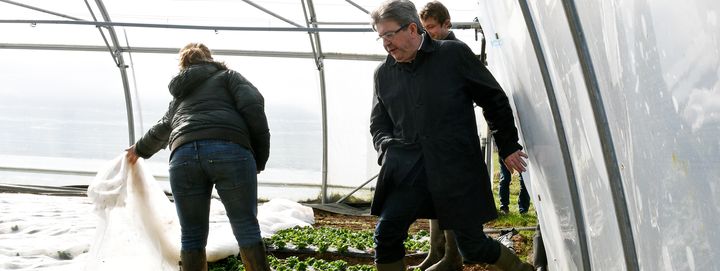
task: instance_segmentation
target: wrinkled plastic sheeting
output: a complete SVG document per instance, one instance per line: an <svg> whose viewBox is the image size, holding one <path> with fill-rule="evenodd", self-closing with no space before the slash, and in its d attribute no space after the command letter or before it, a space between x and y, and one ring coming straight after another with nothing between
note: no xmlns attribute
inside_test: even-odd
<svg viewBox="0 0 720 271"><path fill-rule="evenodd" d="M501 231L500 236L496 238L497 241L514 252L516 252L514 246L514 242L512 239L513 236L517 234L517 230L514 228L510 228L512 229Z"/></svg>
<svg viewBox="0 0 720 271"><path fill-rule="evenodd" d="M314 224L314 213L312 208L304 206L298 203L285 199L274 199L258 207L258 213L257 217L259 222L262 237L269 237L278 231L284 229L292 228L297 226L302 227L308 227Z"/></svg>
<svg viewBox="0 0 720 271"><path fill-rule="evenodd" d="M144 169L142 159L133 165L129 165L123 154L115 159L99 172L94 180L88 188L88 196L95 206L95 211L99 218L94 242L91 246L85 269L91 270L177 270L180 250L180 227L174 205L167 198L162 189L149 172ZM285 199L275 199L258 208L258 219L263 237L270 236L278 230L299 226L310 226L314 221L313 209ZM228 222L218 223L211 223L208 244L206 248L208 261L216 261L238 253L238 247ZM211 217L219 215L224 216L225 212L218 200L212 200Z"/></svg>

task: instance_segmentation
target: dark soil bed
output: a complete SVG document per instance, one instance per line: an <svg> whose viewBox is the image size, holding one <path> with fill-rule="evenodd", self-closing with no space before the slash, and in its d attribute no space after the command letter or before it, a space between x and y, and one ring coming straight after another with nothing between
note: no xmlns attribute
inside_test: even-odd
<svg viewBox="0 0 720 271"><path fill-rule="evenodd" d="M329 227L342 228L356 230L373 230L378 220L375 216L353 216L333 213L317 209L314 209L315 215L315 222L314 227ZM309 257L313 257L317 259L332 260L342 260L347 262L352 265L361 264L373 265L373 259L368 255L351 256L328 252L326 253L317 253L300 251L282 250L273 250L269 252L276 257L281 258L286 258L292 256L296 256L302 259ZM428 221L425 219L420 219L411 225L410 232L413 233L422 230L429 230ZM415 254L407 256L405 260L408 265L415 265L420 263L425 258L425 254ZM466 264L463 271L477 271L488 270L484 265L478 264ZM517 237L523 237L518 235Z"/></svg>

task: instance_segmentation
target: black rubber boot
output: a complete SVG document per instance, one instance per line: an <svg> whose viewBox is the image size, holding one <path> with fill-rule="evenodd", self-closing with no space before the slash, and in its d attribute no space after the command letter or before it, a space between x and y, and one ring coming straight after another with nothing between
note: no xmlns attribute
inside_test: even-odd
<svg viewBox="0 0 720 271"><path fill-rule="evenodd" d="M208 270L206 257L206 253L204 249L199 250L185 250L181 251L181 271L206 271Z"/></svg>
<svg viewBox="0 0 720 271"><path fill-rule="evenodd" d="M547 257L539 225L538 224L533 240L533 264L537 271L545 271L547 268Z"/></svg>
<svg viewBox="0 0 720 271"><path fill-rule="evenodd" d="M265 248L264 243L260 242L253 245L246 247L240 247L240 256L246 271L270 271L270 269L266 256Z"/></svg>

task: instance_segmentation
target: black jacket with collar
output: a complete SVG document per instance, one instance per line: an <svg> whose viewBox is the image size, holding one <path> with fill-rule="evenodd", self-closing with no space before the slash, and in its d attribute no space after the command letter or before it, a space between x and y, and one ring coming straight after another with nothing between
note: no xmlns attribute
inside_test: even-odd
<svg viewBox="0 0 720 271"><path fill-rule="evenodd" d="M182 71L170 81L168 88L174 99L170 103L169 108L162 119L147 132L136 144L136 153L143 158L148 158L158 151L168 146L172 150L186 143L203 139L216 139L225 140L237 143L249 149L253 152L258 170L264 170L269 154L270 137L267 120L264 110L264 99L260 92L247 80L243 76L220 63L205 63L191 66Z"/></svg>
<svg viewBox="0 0 720 271"><path fill-rule="evenodd" d="M371 212L379 214L387 194L406 172L410 172L414 162L422 156L434 207L442 228L459 228L478 223L484 223L497 217L489 177L481 151L474 110L474 103L483 108L483 114L496 139L501 158L523 148L518 143L518 135L508 98L492 75L463 42L451 40L435 41L426 35L414 61L407 63L398 63L390 55L376 70L374 80L374 93L370 129L376 149L380 155L379 161L383 161Z"/></svg>
<svg viewBox="0 0 720 271"><path fill-rule="evenodd" d="M448 36L447 36L442 40L455 40L459 41L459 39L457 39L454 33L455 32L449 31Z"/></svg>

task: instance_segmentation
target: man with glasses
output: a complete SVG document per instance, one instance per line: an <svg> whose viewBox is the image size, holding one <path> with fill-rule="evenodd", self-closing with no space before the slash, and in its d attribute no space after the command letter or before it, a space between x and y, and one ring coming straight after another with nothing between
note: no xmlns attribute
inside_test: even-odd
<svg viewBox="0 0 720 271"><path fill-rule="evenodd" d="M378 271L400 271L405 269L403 243L410 225L418 218L437 218L442 229L454 230L459 250L466 261L492 264L501 270L532 270L532 266L522 262L512 251L483 233L483 224L497 218L489 177L482 157L473 107L473 102L482 107L484 116L495 135L499 150L508 168L524 172L526 164L514 122L513 114L506 95L490 73L477 59L467 45L457 41L436 41L424 33L414 4L406 0L390 0L371 13L372 24L389 55L375 72L373 102L370 129L375 147L379 154L378 163L382 165L370 213L380 216L375 232L375 260Z"/></svg>
<svg viewBox="0 0 720 271"><path fill-rule="evenodd" d="M429 251L425 259L418 265L409 267L412 270L418 268L422 271L434 271L457 270L462 269L463 262L456 245L454 232L451 230L441 230L437 219L429 219L429 224L430 238ZM449 12L443 4L437 1L428 2L419 12L419 16L426 35L430 35L431 38L437 40L457 40L454 34L450 29L452 25Z"/></svg>

